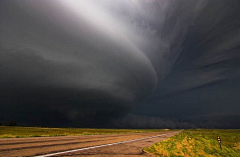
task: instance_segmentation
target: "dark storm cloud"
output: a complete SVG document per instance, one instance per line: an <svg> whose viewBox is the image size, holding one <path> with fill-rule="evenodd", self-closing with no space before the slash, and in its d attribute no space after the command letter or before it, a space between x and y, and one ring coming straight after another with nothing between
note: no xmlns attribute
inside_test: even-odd
<svg viewBox="0 0 240 157"><path fill-rule="evenodd" d="M162 83L160 83L155 93L149 97L146 103L135 112L139 114L151 116L170 117L175 118L193 123L198 126L203 127L232 127L239 128L240 124L239 120L239 100L240 88L239 84L240 76L240 55L239 51L240 35L240 22L239 1L199 1L203 4L197 5L200 10L188 6L194 4L185 4L184 1L178 1L178 6L171 11L166 22L164 34L171 39L171 52L173 56L169 58L173 61L170 71ZM146 109L151 107L151 111Z"/></svg>
<svg viewBox="0 0 240 157"><path fill-rule="evenodd" d="M105 112L107 105L110 110L122 112L119 108L124 108L132 102L147 96L155 89L157 82L157 77L150 61L139 49L124 36L125 29L112 22L115 20L101 9L89 10L91 5L82 1L78 7L85 6L85 12L79 12L75 6L65 4L67 1L25 1L1 1L1 75L0 84L2 88L1 93L1 106L9 107L10 104L15 109L16 105L25 108L33 107L34 112L39 112L34 109L35 106L41 106L47 110L50 109L65 114L68 119L75 119L79 117L85 117L92 115L100 114L104 108ZM94 15L90 15L91 11L95 11ZM123 107L117 107L121 103ZM97 19L92 19L95 15Z"/></svg>
<svg viewBox="0 0 240 157"><path fill-rule="evenodd" d="M123 117L113 119L112 121L111 119L110 125L115 127L118 128L153 128L151 129L167 128L171 129L178 128L196 128L197 125L185 122L180 122L176 119L166 119L157 117L141 116L132 114L128 114Z"/></svg>
<svg viewBox="0 0 240 157"><path fill-rule="evenodd" d="M155 0L151 1L129 0L114 1L108 0L95 1L59 0L42 1L26 0L22 1L12 0L2 0L0 7L0 68L1 72L0 81L0 103L1 120L17 119L24 124L40 124L73 125L93 127L145 127L156 128L207 127L239 127L239 122L235 121L235 117L239 117L239 101L240 55L239 51L240 35L240 5L238 0L198 0L194 1L184 0ZM127 114L131 112L139 115ZM195 118L196 122L190 120ZM31 121L27 120L32 117Z"/></svg>

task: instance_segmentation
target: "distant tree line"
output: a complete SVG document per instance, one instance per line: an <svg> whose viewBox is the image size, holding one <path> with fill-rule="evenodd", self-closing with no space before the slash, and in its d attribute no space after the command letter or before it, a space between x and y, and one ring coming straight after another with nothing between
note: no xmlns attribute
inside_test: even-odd
<svg viewBox="0 0 240 157"><path fill-rule="evenodd" d="M17 126L17 122L15 121L10 121L6 122L0 122L0 126Z"/></svg>

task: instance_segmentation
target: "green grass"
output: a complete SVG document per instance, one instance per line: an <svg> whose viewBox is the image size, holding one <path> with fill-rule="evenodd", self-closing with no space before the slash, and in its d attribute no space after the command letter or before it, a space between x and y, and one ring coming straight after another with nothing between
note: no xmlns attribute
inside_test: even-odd
<svg viewBox="0 0 240 157"><path fill-rule="evenodd" d="M199 129L194 130L185 130L177 135L162 141L154 145L144 149L144 151L149 153L155 156L176 157L240 157L240 130L223 130L219 129L213 130ZM218 134L220 136L222 145L222 151L220 148L217 139Z"/></svg>
<svg viewBox="0 0 240 157"><path fill-rule="evenodd" d="M159 129L133 129L99 129L79 128L53 128L33 127L16 127L4 126L0 126L0 138L14 138L33 137L43 137L62 136L72 136L91 135L111 134L119 134L134 133L153 132L167 131L169 130Z"/></svg>

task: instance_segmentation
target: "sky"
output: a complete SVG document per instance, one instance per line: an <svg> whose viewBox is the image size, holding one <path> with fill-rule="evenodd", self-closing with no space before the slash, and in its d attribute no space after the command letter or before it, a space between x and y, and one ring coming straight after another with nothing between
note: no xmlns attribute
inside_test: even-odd
<svg viewBox="0 0 240 157"><path fill-rule="evenodd" d="M240 4L239 0L132 0L50 0L46 1L38 0L0 0L0 7L0 122L15 120L19 125L40 126L117 128L240 128Z"/></svg>

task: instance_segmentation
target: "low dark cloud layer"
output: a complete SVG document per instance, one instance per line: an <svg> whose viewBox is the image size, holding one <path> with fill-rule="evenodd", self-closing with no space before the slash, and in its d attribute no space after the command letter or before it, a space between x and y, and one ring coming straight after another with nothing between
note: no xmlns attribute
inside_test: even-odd
<svg viewBox="0 0 240 157"><path fill-rule="evenodd" d="M155 0L151 1L133 0L91 0L87 1L69 0L51 0L47 1L33 0L1 0L0 5L0 72L0 121L15 120L21 124L28 125L76 126L80 127L169 128L205 127L216 128L239 128L240 108L240 81L240 2L236 0L198 0L194 1L182 0Z"/></svg>

